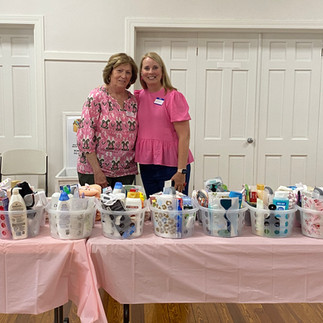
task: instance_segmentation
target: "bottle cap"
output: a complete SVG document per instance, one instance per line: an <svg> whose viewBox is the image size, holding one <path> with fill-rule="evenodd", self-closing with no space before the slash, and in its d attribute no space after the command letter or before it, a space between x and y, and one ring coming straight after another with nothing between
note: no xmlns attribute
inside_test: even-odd
<svg viewBox="0 0 323 323"><path fill-rule="evenodd" d="M114 188L115 189L122 189L123 186L121 182L116 182Z"/></svg>
<svg viewBox="0 0 323 323"><path fill-rule="evenodd" d="M15 195L19 195L19 189L20 191L21 187L14 187L12 190L12 194Z"/></svg>
<svg viewBox="0 0 323 323"><path fill-rule="evenodd" d="M264 184L257 184L257 190L264 190L265 188Z"/></svg>
<svg viewBox="0 0 323 323"><path fill-rule="evenodd" d="M64 201L69 200L68 194L64 191L62 191L59 198L60 201Z"/></svg>

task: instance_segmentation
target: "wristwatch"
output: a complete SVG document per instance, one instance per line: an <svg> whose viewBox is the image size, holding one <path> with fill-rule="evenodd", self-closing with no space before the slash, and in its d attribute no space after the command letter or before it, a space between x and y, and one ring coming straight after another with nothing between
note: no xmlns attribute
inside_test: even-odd
<svg viewBox="0 0 323 323"><path fill-rule="evenodd" d="M185 168L183 169L177 169L177 173L178 172L182 174L187 174L187 169Z"/></svg>

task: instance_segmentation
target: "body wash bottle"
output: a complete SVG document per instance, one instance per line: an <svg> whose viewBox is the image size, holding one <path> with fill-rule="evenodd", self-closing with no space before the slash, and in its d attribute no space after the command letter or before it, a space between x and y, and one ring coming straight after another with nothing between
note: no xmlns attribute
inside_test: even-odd
<svg viewBox="0 0 323 323"><path fill-rule="evenodd" d="M23 239L28 237L27 215L26 206L23 197L19 193L19 187L13 187L13 193L10 199L8 208L9 214L9 221L11 229L13 239Z"/></svg>

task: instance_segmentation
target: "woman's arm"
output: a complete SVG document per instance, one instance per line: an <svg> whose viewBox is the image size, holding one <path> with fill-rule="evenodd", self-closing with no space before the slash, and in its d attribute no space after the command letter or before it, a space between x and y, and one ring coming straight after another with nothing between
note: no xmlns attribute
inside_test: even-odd
<svg viewBox="0 0 323 323"><path fill-rule="evenodd" d="M186 169L188 157L189 150L190 136L190 130L189 121L187 120L188 121L174 122L173 124L178 137L178 166L177 164L178 169ZM176 172L171 179L175 182L175 189L181 192L185 187L185 174L182 174L178 172Z"/></svg>
<svg viewBox="0 0 323 323"><path fill-rule="evenodd" d="M106 177L101 168L99 162L97 158L96 153L92 152L93 153L87 153L86 156L91 166L93 171L95 184L97 184L104 188L108 186L108 183Z"/></svg>

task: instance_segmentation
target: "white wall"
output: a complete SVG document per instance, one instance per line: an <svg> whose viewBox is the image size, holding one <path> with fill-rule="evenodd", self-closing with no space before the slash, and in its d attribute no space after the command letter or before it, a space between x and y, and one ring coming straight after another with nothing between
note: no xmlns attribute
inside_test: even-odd
<svg viewBox="0 0 323 323"><path fill-rule="evenodd" d="M102 83L102 70L108 57L115 52L125 51L126 45L126 18L145 18L168 19L172 22L181 24L181 20L196 22L200 20L217 21L221 20L238 21L270 21L275 20L288 23L290 20L294 23L307 21L322 24L323 0L317 0L218 0L166 0L162 1L152 0L121 0L117 1L105 0L80 1L70 0L58 0L54 1L44 0L0 0L1 15L15 16L26 15L44 17L44 36L45 106L47 125L47 150L49 157L50 175L50 194L55 188L55 175L63 168L62 133L62 111L81 113L82 105L89 91Z"/></svg>

